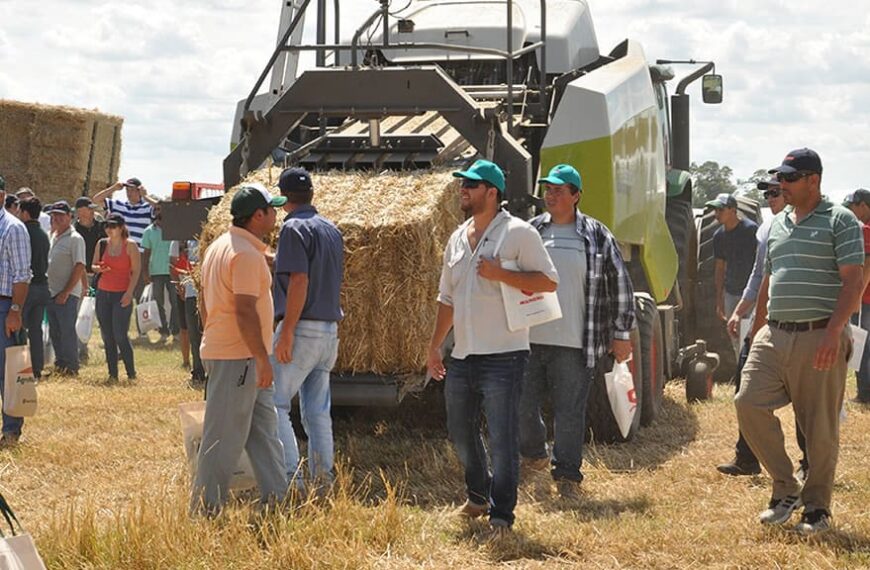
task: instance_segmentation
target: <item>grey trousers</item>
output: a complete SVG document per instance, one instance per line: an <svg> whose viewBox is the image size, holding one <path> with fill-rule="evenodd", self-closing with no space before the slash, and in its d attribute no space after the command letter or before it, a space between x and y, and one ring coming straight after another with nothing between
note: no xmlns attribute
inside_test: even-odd
<svg viewBox="0 0 870 570"><path fill-rule="evenodd" d="M209 379L206 394L206 407L203 430L203 436L198 459L198 467L192 490L191 513L217 514L227 500L230 478L243 449L248 453L261 494L262 502L269 503L283 500L288 484L283 459L283 450L277 433L277 413L273 399L274 388L257 389L255 363L253 359L238 360L204 360Z"/></svg>

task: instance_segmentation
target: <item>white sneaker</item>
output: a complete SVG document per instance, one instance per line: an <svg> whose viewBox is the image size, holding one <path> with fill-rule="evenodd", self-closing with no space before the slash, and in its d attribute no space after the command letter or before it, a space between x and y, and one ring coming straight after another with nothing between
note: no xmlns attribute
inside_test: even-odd
<svg viewBox="0 0 870 570"><path fill-rule="evenodd" d="M779 525L788 521L794 511L802 505L801 497L795 495L789 495L780 499L771 499L768 509L764 511L759 515L759 519L762 524L769 525Z"/></svg>

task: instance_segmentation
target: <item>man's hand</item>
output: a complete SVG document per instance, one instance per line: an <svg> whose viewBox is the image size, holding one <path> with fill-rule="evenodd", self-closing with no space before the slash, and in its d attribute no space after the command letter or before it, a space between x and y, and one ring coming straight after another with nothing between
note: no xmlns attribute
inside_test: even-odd
<svg viewBox="0 0 870 570"><path fill-rule="evenodd" d="M151 278L149 274L147 272L143 277L143 283L146 285L151 284Z"/></svg>
<svg viewBox="0 0 870 570"><path fill-rule="evenodd" d="M836 331L826 327L824 336L818 347L815 356L813 366L815 370L829 370L833 365L839 353L841 334L842 331Z"/></svg>
<svg viewBox="0 0 870 570"><path fill-rule="evenodd" d="M610 351L617 362L624 362L632 355L632 346L630 340L614 339L611 342Z"/></svg>
<svg viewBox="0 0 870 570"><path fill-rule="evenodd" d="M292 363L293 349L295 337L293 331L288 328L290 327L282 327L282 330L275 348L275 356L278 362L284 364Z"/></svg>
<svg viewBox="0 0 870 570"><path fill-rule="evenodd" d="M267 356L266 358L255 358L255 367L257 379L257 388L264 389L271 387L273 382L273 372L271 364Z"/></svg>
<svg viewBox="0 0 870 570"><path fill-rule="evenodd" d="M21 329L22 324L22 320L20 311L12 311L10 310L7 314L5 325L5 332L7 337L10 336L16 332Z"/></svg>
<svg viewBox="0 0 870 570"><path fill-rule="evenodd" d="M723 321L729 320L725 313L724 304L724 300L719 300L721 301L717 301L716 309L716 313L719 318Z"/></svg>
<svg viewBox="0 0 870 570"><path fill-rule="evenodd" d="M59 305L65 305L71 293L67 292L62 292L55 296L55 303Z"/></svg>
<svg viewBox="0 0 870 570"><path fill-rule="evenodd" d="M490 280L497 281L502 281L502 277L504 269L502 269L499 255L491 259L479 258L477 268L477 272L480 277Z"/></svg>
<svg viewBox="0 0 870 570"><path fill-rule="evenodd" d="M446 370L443 363L443 359L440 347L430 347L428 352L427 369L431 378L437 381L442 381L446 375Z"/></svg>
<svg viewBox="0 0 870 570"><path fill-rule="evenodd" d="M727 321L727 328L728 332L731 336L736 338L739 334L740 327L740 323L741 319L735 311Z"/></svg>

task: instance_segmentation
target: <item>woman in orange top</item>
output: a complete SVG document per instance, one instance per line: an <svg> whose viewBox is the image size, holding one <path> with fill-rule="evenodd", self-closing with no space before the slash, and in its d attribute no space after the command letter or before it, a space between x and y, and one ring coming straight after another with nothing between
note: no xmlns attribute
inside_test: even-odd
<svg viewBox="0 0 870 570"><path fill-rule="evenodd" d="M110 381L118 381L118 356L119 352L124 363L128 379L132 381L136 378L132 346L128 337L128 333L133 306L133 292L138 281L140 269L140 254L137 246L133 240L129 239L129 233L122 216L116 213L112 213L107 216L105 229L108 236L98 242L94 255L92 269L98 276L96 296L96 314L100 327L105 349Z"/></svg>

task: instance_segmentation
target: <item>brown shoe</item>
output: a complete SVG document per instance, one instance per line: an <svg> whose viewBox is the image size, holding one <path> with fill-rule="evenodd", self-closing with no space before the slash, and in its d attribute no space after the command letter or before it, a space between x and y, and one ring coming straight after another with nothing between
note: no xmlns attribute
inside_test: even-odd
<svg viewBox="0 0 870 570"><path fill-rule="evenodd" d="M489 506L477 504L469 500L467 500L457 512L458 516L470 519L474 519L486 515L489 511Z"/></svg>
<svg viewBox="0 0 870 570"><path fill-rule="evenodd" d="M11 433L3 433L2 437L0 437L0 450L5 449L9 449L13 448L17 446L21 435L16 434L9 432Z"/></svg>
<svg viewBox="0 0 870 570"><path fill-rule="evenodd" d="M529 458L523 457L521 461L523 469L531 471L548 471L551 465L549 457L539 458Z"/></svg>
<svg viewBox="0 0 870 570"><path fill-rule="evenodd" d="M715 468L721 473L731 476L745 476L758 475L761 471L759 463L743 463L736 458L729 463L719 465Z"/></svg>

